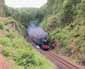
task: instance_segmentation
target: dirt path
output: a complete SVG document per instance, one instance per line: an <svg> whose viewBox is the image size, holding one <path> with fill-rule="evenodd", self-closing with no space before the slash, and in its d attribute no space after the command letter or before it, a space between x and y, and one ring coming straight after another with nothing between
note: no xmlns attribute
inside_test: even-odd
<svg viewBox="0 0 85 69"><path fill-rule="evenodd" d="M3 55L0 54L0 69L11 69L10 65L5 59L3 56Z"/></svg>

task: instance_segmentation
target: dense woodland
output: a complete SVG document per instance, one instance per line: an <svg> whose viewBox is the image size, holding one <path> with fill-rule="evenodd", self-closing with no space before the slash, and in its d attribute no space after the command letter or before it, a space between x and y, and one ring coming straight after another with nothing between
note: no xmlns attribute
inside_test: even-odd
<svg viewBox="0 0 85 69"><path fill-rule="evenodd" d="M48 0L48 3L46 4L47 14L44 18L41 24L41 26L43 26L44 27L46 31L48 31L50 35L50 38L55 40L59 42L60 42L60 46L59 49L56 49L56 52L67 56L71 58L73 58L71 59L78 63L83 64L85 63L85 0Z"/></svg>
<svg viewBox="0 0 85 69"><path fill-rule="evenodd" d="M80 64L85 65L85 0L48 0L47 4L46 4L40 8L18 8L14 9L6 6L5 9L5 16L8 17L5 21L0 21L0 30L3 30L8 34L4 37L0 38L0 44L1 44L8 47L4 48L3 54L8 57L12 57L16 64L20 66L20 69L22 68L23 69L23 66L33 67L32 69L37 65L36 69L45 69L44 67L48 67L47 69L53 69L51 64L48 63L48 61L45 61L44 57L43 59L44 60L43 63L40 56L35 56L36 53L33 53L33 52L31 48L28 48L29 49L29 52L27 50L26 52L27 48L28 47L24 47L25 44L25 46L30 46L32 45L28 45L26 41L23 40L25 40L22 35L25 35L26 33L26 29L28 24L29 26L29 22L33 20L37 20L39 25L44 28L44 30L48 32L49 34L49 39L52 40L53 40L57 43L55 44L59 44L55 50L54 51L59 54L66 56L68 56L72 61L77 63ZM14 32L11 30L7 29L7 27L4 29L5 25L12 22L12 23L16 23L17 27L15 31ZM18 44L22 43L21 44L21 45L24 49L22 49L19 47L17 49ZM26 62L23 60L29 57L30 61ZM17 32L17 30L21 35L20 37ZM16 52L12 52L13 49ZM40 64L42 66L39 68ZM22 57L24 54L25 57ZM14 40L11 39L15 38L14 39ZM29 53L31 51L32 53L30 53ZM46 62L46 64L42 64L45 63ZM50 65L51 67L48 66ZM8 33L9 31L9 35ZM15 44L16 42L17 44ZM10 49L12 48L12 50ZM32 60L31 58L32 56ZM18 37L20 38L17 38ZM41 61L38 61L39 60Z"/></svg>

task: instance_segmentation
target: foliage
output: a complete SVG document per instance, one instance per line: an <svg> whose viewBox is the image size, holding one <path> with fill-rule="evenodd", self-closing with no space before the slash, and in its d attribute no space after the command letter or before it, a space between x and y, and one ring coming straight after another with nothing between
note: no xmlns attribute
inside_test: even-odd
<svg viewBox="0 0 85 69"><path fill-rule="evenodd" d="M9 26L8 25L11 21L7 24L7 23L4 23L6 21L3 20L2 22L5 24L3 24L4 26L4 28L3 32L7 32L5 34L5 36L0 37L0 45L4 46L3 47L3 49L2 54L8 58L14 61L15 63L15 68L13 65L13 69L18 69L16 68L23 69L27 68L28 69L28 68L32 69L36 68L34 69L45 69L45 68L49 69L53 69L53 65L41 55L39 55L41 54L35 51L37 50L32 49L31 45L32 47L32 45L26 41L22 35L21 36L15 28L15 30L13 29L8 28L9 31L6 30L5 27ZM7 18L7 20L5 19L7 22L8 20Z"/></svg>
<svg viewBox="0 0 85 69"><path fill-rule="evenodd" d="M41 22L41 21L43 18L45 14L44 9L44 7L41 11L41 9L33 8L20 8L16 9L18 8L15 9L7 7L6 8L6 16L11 16L18 21L22 23L21 24L25 26L26 28L27 26L28 25L30 21L35 20L36 20L40 22Z"/></svg>
<svg viewBox="0 0 85 69"><path fill-rule="evenodd" d="M85 55L85 11L84 13L85 9L85 1L83 0L51 0L53 1L49 0L48 0L47 7L47 15L43 21L42 20L41 26L46 29L49 33L49 37L52 39L55 39L60 41L61 45L59 49L58 47L60 53L63 53L61 54L66 55L74 59L75 61L76 62L81 63L85 62L85 57L84 59Z"/></svg>
<svg viewBox="0 0 85 69"><path fill-rule="evenodd" d="M0 0L0 17L1 17L5 16L4 9L5 4L4 0Z"/></svg>

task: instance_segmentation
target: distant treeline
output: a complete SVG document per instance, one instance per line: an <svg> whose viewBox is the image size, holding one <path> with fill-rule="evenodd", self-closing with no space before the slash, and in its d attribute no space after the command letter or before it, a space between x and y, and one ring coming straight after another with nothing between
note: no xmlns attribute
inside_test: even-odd
<svg viewBox="0 0 85 69"><path fill-rule="evenodd" d="M27 26L29 22L33 20L37 20L38 22L39 23L40 23L45 15L45 11L43 7L43 9L33 8L19 8L13 9L15 8L6 7L5 12L6 12L6 16L11 16L12 17L23 24L25 26Z"/></svg>

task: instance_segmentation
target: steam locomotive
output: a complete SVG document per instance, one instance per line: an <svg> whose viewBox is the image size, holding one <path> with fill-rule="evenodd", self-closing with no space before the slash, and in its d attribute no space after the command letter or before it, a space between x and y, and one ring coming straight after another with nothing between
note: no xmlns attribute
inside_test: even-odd
<svg viewBox="0 0 85 69"><path fill-rule="evenodd" d="M41 49L46 50L54 49L54 45L53 47L49 39L47 38L49 37L44 37L46 38L34 39L36 38L31 38L31 40L35 45L40 47Z"/></svg>
<svg viewBox="0 0 85 69"><path fill-rule="evenodd" d="M33 24L29 26L27 30L28 35L31 41L40 47L41 49L46 50L53 48L55 47L52 47L50 42L48 38L48 33L44 31L41 27L37 26L36 26Z"/></svg>

